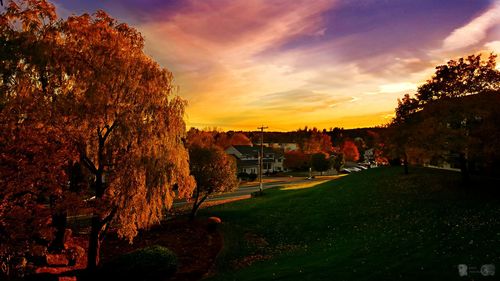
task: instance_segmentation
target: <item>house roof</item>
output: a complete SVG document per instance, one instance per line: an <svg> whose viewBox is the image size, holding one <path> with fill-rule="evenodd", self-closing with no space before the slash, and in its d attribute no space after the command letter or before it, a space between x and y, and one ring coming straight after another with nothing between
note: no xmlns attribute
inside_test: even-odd
<svg viewBox="0 0 500 281"><path fill-rule="evenodd" d="M238 166L241 167L258 167L258 161L256 160L241 160L239 161L238 162Z"/></svg>
<svg viewBox="0 0 500 281"><path fill-rule="evenodd" d="M238 168L259 168L259 165L257 160L241 160L237 162ZM264 160L264 164L270 163L274 163L273 162L272 160Z"/></svg>
<svg viewBox="0 0 500 281"><path fill-rule="evenodd" d="M260 151L260 146L237 145L236 145L232 146L242 154L245 155L258 155ZM278 151L272 148L268 147L263 147L264 153L265 154L269 154L282 155Z"/></svg>

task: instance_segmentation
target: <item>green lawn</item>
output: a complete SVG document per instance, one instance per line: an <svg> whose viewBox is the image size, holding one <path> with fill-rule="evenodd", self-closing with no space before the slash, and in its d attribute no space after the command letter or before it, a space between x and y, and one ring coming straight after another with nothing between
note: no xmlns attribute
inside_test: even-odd
<svg viewBox="0 0 500 281"><path fill-rule="evenodd" d="M500 199L490 191L477 191L477 186L467 190L461 186L459 173L419 168L413 169L410 175L403 175L401 167L369 169L309 188L290 190L273 189L266 192L265 196L206 209L201 214L219 216L224 223L225 246L218 260L217 273L211 280L427 280L482 280L480 273L466 279L458 278L457 264L463 264L479 267L489 262L497 265L496 279L500 274ZM495 185L490 182L482 182L475 185Z"/></svg>

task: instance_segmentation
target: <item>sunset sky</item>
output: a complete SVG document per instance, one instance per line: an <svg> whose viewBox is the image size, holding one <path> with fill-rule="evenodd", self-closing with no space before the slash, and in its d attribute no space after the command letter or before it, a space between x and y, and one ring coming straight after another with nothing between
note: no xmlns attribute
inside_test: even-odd
<svg viewBox="0 0 500 281"><path fill-rule="evenodd" d="M435 66L450 59L481 51L500 51L500 1L482 0L290 0L190 0L182 1L144 0L140 1L82 0L56 0L59 15L65 16L102 9L120 21L126 22L138 29L145 38L147 54L174 73L178 94L188 101L187 120L188 126L243 130L254 130L262 123L274 131L287 131L306 126L322 128L339 127L349 128L382 125L390 120L398 99L404 92L414 92L416 87L432 75Z"/></svg>

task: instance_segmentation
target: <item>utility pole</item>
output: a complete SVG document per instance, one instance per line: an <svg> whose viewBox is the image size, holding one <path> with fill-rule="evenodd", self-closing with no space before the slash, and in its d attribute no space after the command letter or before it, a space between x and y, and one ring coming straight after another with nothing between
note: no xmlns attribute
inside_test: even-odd
<svg viewBox="0 0 500 281"><path fill-rule="evenodd" d="M269 128L266 126L265 128L262 124L262 126L257 128L258 129L261 131L260 145L259 164L259 192L262 193L263 191L262 174L263 176L263 160L264 156L263 149L263 141L264 129L265 129Z"/></svg>

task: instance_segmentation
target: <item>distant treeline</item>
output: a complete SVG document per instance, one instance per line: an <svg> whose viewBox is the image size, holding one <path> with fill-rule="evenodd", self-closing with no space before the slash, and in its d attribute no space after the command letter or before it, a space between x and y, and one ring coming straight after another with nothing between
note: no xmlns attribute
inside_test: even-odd
<svg viewBox="0 0 500 281"><path fill-rule="evenodd" d="M264 132L264 143L295 143L300 144L311 137L311 135L321 133L329 136L334 147L338 147L346 140L353 140L357 138L361 138L364 140L367 147L371 147L375 146L379 138L387 128L381 127L372 127L364 128L346 129L337 127L328 129L321 129L304 127L304 128L289 132ZM260 138L261 134L260 131L237 131L245 135L255 144L260 143Z"/></svg>

